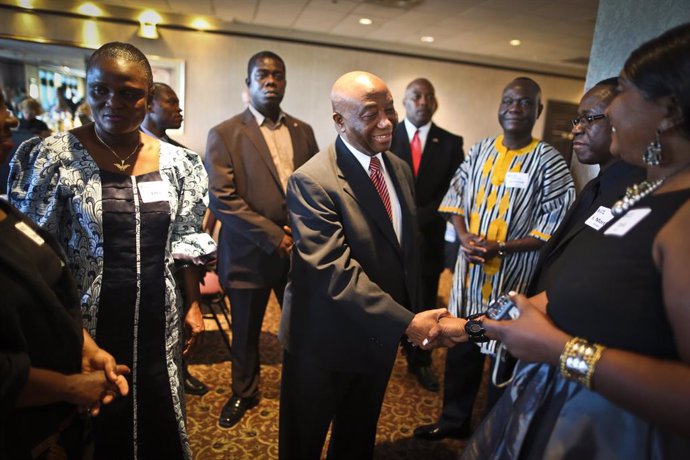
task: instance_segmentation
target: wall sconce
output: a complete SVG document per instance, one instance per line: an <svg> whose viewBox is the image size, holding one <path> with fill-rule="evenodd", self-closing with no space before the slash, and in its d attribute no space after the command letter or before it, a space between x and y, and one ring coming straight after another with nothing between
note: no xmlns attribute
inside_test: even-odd
<svg viewBox="0 0 690 460"><path fill-rule="evenodd" d="M161 20L161 16L156 12L152 10L146 10L140 14L138 18L140 23L139 31L138 32L138 36L149 39L155 39L160 38L157 29L157 25Z"/></svg>

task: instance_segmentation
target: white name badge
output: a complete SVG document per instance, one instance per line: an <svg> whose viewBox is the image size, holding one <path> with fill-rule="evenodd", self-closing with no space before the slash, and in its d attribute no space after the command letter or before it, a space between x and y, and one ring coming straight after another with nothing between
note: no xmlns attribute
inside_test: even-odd
<svg viewBox="0 0 690 460"><path fill-rule="evenodd" d="M25 222L20 221L15 224L15 228L31 240L37 245L40 246L44 244L44 239L39 235L29 226Z"/></svg>
<svg viewBox="0 0 690 460"><path fill-rule="evenodd" d="M609 208L601 206L585 221L585 225L586 225L596 230L600 229L606 224L614 217Z"/></svg>
<svg viewBox="0 0 690 460"><path fill-rule="evenodd" d="M651 212L651 208L640 208L636 209L630 210L603 233L606 235L623 236Z"/></svg>
<svg viewBox="0 0 690 460"><path fill-rule="evenodd" d="M524 189L528 187L529 181L529 176L527 173L511 172L506 173L504 184L509 188L515 188Z"/></svg>
<svg viewBox="0 0 690 460"><path fill-rule="evenodd" d="M143 202L147 203L163 201L169 201L167 184L163 181L154 181L152 182L139 182L138 185L140 195Z"/></svg>

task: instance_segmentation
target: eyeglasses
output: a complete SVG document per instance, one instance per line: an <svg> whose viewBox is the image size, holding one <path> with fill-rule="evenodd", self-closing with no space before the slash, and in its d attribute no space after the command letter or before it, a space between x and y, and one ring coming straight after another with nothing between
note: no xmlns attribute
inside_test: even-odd
<svg viewBox="0 0 690 460"><path fill-rule="evenodd" d="M583 125L583 126L587 126L593 122L607 117L605 114L596 114L594 115L585 115L575 118L571 120L573 127L577 127L579 123Z"/></svg>

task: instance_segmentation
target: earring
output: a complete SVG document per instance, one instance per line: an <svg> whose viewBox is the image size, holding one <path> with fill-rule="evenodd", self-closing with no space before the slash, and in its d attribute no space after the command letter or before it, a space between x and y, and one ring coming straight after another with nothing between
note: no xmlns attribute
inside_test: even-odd
<svg viewBox="0 0 690 460"><path fill-rule="evenodd" d="M655 140L651 142L647 147L643 155L643 160L647 165L652 166L659 166L662 158L662 148L660 138L661 131L657 128L656 133Z"/></svg>

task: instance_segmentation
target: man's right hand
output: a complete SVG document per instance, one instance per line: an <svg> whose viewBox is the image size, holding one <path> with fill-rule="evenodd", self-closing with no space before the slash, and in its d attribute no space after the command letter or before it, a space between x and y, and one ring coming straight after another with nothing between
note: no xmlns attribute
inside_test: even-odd
<svg viewBox="0 0 690 460"><path fill-rule="evenodd" d="M288 257L294 243L292 238L289 233L284 234L280 243L276 249L280 257Z"/></svg>
<svg viewBox="0 0 690 460"><path fill-rule="evenodd" d="M430 331L436 326L439 319L450 314L446 308L438 308L440 309L429 310L421 312L415 315L405 332L408 338L417 346L421 346L425 339L429 337Z"/></svg>

